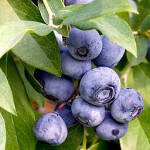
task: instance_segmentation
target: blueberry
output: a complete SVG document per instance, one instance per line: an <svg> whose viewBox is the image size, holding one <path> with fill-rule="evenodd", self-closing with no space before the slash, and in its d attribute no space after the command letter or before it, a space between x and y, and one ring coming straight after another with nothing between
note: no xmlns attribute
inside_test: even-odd
<svg viewBox="0 0 150 150"><path fill-rule="evenodd" d="M103 35L101 37L103 45L102 46L102 50L100 54L93 60L94 64L98 67L100 66L104 66L112 68L112 67L116 66L123 56L125 51L125 49L119 46L108 39Z"/></svg>
<svg viewBox="0 0 150 150"><path fill-rule="evenodd" d="M111 113L113 117L113 118L122 123L124 123L130 121L134 119L142 112L143 108L144 102L141 95L140 96L139 92L134 89L130 88L122 88L118 96L113 103L111 107Z"/></svg>
<svg viewBox="0 0 150 150"><path fill-rule="evenodd" d="M76 59L81 60L91 60L97 57L100 53L102 49L102 42L101 38L99 34L96 30L81 30L74 27L69 33L69 38L66 39L66 43L67 43L70 54Z"/></svg>
<svg viewBox="0 0 150 150"><path fill-rule="evenodd" d="M146 57L149 62L150 62L150 42L149 40L148 45L147 56Z"/></svg>
<svg viewBox="0 0 150 150"><path fill-rule="evenodd" d="M66 101L71 97L74 91L74 87L73 80L66 76L62 76L61 78L55 76L51 74L41 70L36 70L34 74L34 77L43 85L43 89L44 93L43 91L44 96L48 98L49 99L53 100Z"/></svg>
<svg viewBox="0 0 150 150"><path fill-rule="evenodd" d="M102 123L95 128L95 130L96 134L102 138L102 139L107 140L115 140L120 138L125 135L128 129L128 123L120 123L113 119L113 118L110 113L111 112L107 112L106 111L105 118Z"/></svg>
<svg viewBox="0 0 150 150"><path fill-rule="evenodd" d="M79 97L75 99L72 104L71 108L73 116L81 123L86 126L91 127L93 127L99 125L103 120L105 116L105 107L103 106L95 106L88 103L81 97Z"/></svg>
<svg viewBox="0 0 150 150"><path fill-rule="evenodd" d="M92 64L91 60L84 61L78 60L72 57L68 51L62 51L61 54L61 59L62 73L70 77L77 79L81 79L82 76L88 71L92 69ZM67 50L69 49L66 46Z"/></svg>
<svg viewBox="0 0 150 150"><path fill-rule="evenodd" d="M33 131L34 131L35 135L36 136L38 140L46 142L52 145L57 145L62 144L65 140L67 136L68 133L66 124L65 123L62 118L58 115L59 114L55 112L53 113L49 113L44 115L35 123Z"/></svg>
<svg viewBox="0 0 150 150"><path fill-rule="evenodd" d="M37 69L35 69L34 73L34 77L43 87L44 85L46 77L47 79L49 75L47 72Z"/></svg>
<svg viewBox="0 0 150 150"><path fill-rule="evenodd" d="M98 105L98 106L106 104L113 101L118 95L120 90L120 80L118 76L115 71L107 67L100 67L92 69L85 74L82 78L80 82L79 90L82 97L88 102L94 105Z"/></svg>
<svg viewBox="0 0 150 150"><path fill-rule="evenodd" d="M66 104L61 104L56 111L57 112L58 112L61 117L64 121L68 127L73 125L76 124L77 124L77 120L73 117L71 110L71 106L69 106Z"/></svg>
<svg viewBox="0 0 150 150"><path fill-rule="evenodd" d="M66 6L76 4L86 4L91 2L95 0L65 0L65 4Z"/></svg>

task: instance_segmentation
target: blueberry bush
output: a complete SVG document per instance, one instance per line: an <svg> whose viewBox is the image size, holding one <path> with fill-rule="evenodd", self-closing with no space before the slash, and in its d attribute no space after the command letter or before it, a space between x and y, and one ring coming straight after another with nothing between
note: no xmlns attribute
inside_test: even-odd
<svg viewBox="0 0 150 150"><path fill-rule="evenodd" d="M150 84L150 0L42 0L1 0L0 3L0 150L113 150L150 150Z"/></svg>

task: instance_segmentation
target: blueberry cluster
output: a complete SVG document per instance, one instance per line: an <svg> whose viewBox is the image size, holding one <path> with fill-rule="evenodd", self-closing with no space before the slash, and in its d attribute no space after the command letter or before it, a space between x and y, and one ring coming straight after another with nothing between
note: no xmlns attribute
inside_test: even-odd
<svg viewBox="0 0 150 150"><path fill-rule="evenodd" d="M52 145L58 145L63 143L67 137L68 131L66 128L79 122L85 126L90 127L94 127L96 134L105 140L113 140L121 138L127 132L128 128L128 122L133 120L142 112L144 103L142 98L139 92L132 88L121 88L120 79L117 74L112 68L112 67L116 66L124 54L125 49L119 46L111 41L106 37L104 35L100 35L96 30L82 30L72 27L69 36L66 40L66 46L60 46L61 62L62 72L63 74L61 78L55 76L41 70L35 70L34 75L36 79L43 87L43 95L49 99L58 101L60 105L57 107L53 113L48 113L44 115L35 123L34 130L35 136L40 140L48 143ZM65 0L66 5L81 3L85 4L94 1L92 0ZM78 86L74 86L74 81L78 81Z"/></svg>
<svg viewBox="0 0 150 150"><path fill-rule="evenodd" d="M142 112L144 103L142 98L140 94L134 89L130 88L121 88L120 79L117 74L112 68L119 62L123 55L125 50L121 47L107 39L104 35L100 35L96 30L88 30L84 31L73 27L69 34L69 38L66 39L66 46L60 46L61 61L62 69L63 76L60 78L48 73L41 70L35 70L34 75L36 79L43 87L43 95L49 99L59 101L60 106L52 113L47 114L42 116L36 123L34 127L34 132L36 136L39 140L44 141L50 144L54 145L58 145L64 142L67 136L67 127L77 123L78 122L88 127L94 127L97 135L106 140L113 140L121 138L128 130L128 122L134 119ZM78 81L79 85L75 88L74 81ZM92 67L92 63L94 63L96 67ZM67 105L70 104L71 106Z"/></svg>

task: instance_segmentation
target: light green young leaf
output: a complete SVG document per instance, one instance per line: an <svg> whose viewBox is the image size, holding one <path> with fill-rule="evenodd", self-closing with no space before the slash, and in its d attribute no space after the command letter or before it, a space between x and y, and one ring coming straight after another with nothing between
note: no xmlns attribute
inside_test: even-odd
<svg viewBox="0 0 150 150"><path fill-rule="evenodd" d="M6 140L6 133L5 122L3 117L0 112L0 150L5 150Z"/></svg>
<svg viewBox="0 0 150 150"><path fill-rule="evenodd" d="M9 50L15 46L23 37L26 33L34 33L39 35L42 36L49 34L52 30L51 28L44 24L38 22L30 21L9 21L11 22L4 23L4 24L0 26L0 40L1 38L0 47L0 58Z"/></svg>
<svg viewBox="0 0 150 150"><path fill-rule="evenodd" d="M0 111L2 114L4 118L6 127L6 150L35 150L36 139L33 132L33 126L36 120L27 95L21 78L18 71L15 63L13 60L12 56L9 55L7 60L7 62L5 57L2 58L0 62L0 65L4 72L6 73L7 70L7 75L8 81L12 90L13 95L14 99L15 107L16 105L17 116L15 116L9 113L2 109L0 109Z"/></svg>
<svg viewBox="0 0 150 150"><path fill-rule="evenodd" d="M135 56L137 56L137 51L136 44L134 36L130 27L127 23L127 22L117 16L118 15L113 14L112 15L108 15L103 17L100 17L84 21L77 22L72 25L74 25L80 28L85 30L86 29L95 29L99 30L103 34L109 39L115 43L116 43L124 48Z"/></svg>
<svg viewBox="0 0 150 150"><path fill-rule="evenodd" d="M14 11L10 5L7 0L1 0L0 3L0 25L1 25L9 21L16 20L20 19L19 18L17 15L17 14L14 13Z"/></svg>
<svg viewBox="0 0 150 150"><path fill-rule="evenodd" d="M143 36L137 36L136 38L137 52L137 58L134 58L136 57L131 54L132 53L127 53L127 57L128 61L131 66L135 66L141 63L146 56L148 47L147 41L148 42L146 38Z"/></svg>
<svg viewBox="0 0 150 150"><path fill-rule="evenodd" d="M14 103L13 98L12 92L7 79L5 75L1 69L0 70L0 107L1 107L7 111L15 115L16 115L16 111Z"/></svg>
<svg viewBox="0 0 150 150"><path fill-rule="evenodd" d="M122 150L149 150L150 148L150 125L149 127L150 119L150 100L149 102L150 96L150 91L149 93L150 85L150 78L147 77L141 69L137 66L130 71L128 79L128 87L130 87L134 88L140 92L144 100L144 109L143 111L138 118L129 123L129 130L125 136L120 140Z"/></svg>
<svg viewBox="0 0 150 150"><path fill-rule="evenodd" d="M137 13L137 11L135 7L127 0L113 0L113 2L110 2L110 0L96 0L91 3L87 4L80 4L67 7L59 11L59 13L58 17L59 17L64 20L62 24L67 25L75 23L77 21L81 21L90 19L98 17L101 17L109 14L113 14L119 12L133 12Z"/></svg>

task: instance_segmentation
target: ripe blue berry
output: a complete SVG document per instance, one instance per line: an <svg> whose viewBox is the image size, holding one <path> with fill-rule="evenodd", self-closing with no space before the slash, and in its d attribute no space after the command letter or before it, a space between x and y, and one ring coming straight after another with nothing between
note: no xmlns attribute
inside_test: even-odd
<svg viewBox="0 0 150 150"><path fill-rule="evenodd" d="M46 72L38 69L37 68L34 72L34 78L43 86L44 86L46 78L48 78L49 74L49 73Z"/></svg>
<svg viewBox="0 0 150 150"><path fill-rule="evenodd" d="M92 66L92 62L90 60L84 61L78 60L72 57L68 51L67 52L68 48L66 47L67 50L63 51L61 51L61 59L62 73L70 77L77 79L81 79L81 78L87 71L91 70Z"/></svg>
<svg viewBox="0 0 150 150"><path fill-rule="evenodd" d="M86 4L91 2L95 0L65 0L65 4L66 6L76 4Z"/></svg>
<svg viewBox="0 0 150 150"><path fill-rule="evenodd" d="M63 119L67 126L71 126L75 124L77 124L77 120L73 117L71 110L71 106L69 106L66 104L61 104L56 111L57 112L58 112L62 119Z"/></svg>
<svg viewBox="0 0 150 150"><path fill-rule="evenodd" d="M110 102L114 101L114 99L118 96L120 89L120 80L116 72L109 68L105 67L100 67L92 69L85 74L82 78L80 82L79 90L80 90L81 97L82 97L88 102L94 105L98 105L98 106L106 104Z"/></svg>
<svg viewBox="0 0 150 150"><path fill-rule="evenodd" d="M38 140L46 142L52 145L57 145L62 144L65 140L67 136L68 133L66 124L65 123L62 118L58 115L59 114L55 112L53 113L49 113L44 115L35 123L33 131L34 131L35 135L36 136Z"/></svg>
<svg viewBox="0 0 150 150"><path fill-rule="evenodd" d="M94 64L98 67L100 66L104 66L112 68L112 67L116 66L122 57L125 51L125 49L114 43L108 39L103 35L100 37L102 38L102 42L103 44L101 53L93 60Z"/></svg>
<svg viewBox="0 0 150 150"><path fill-rule="evenodd" d="M130 88L122 88L118 96L112 104L111 109L111 113L114 119L118 121L119 122L123 123L131 121L137 117L142 112L143 108L144 102L141 95L140 96L139 92L134 89Z"/></svg>
<svg viewBox="0 0 150 150"><path fill-rule="evenodd" d="M101 38L99 34L96 30L82 30L75 28L74 28L70 31L69 35L69 39L68 37L66 41L68 48L68 49L70 53L75 59L82 60L91 60L97 57L100 53L102 49L102 43Z"/></svg>
<svg viewBox="0 0 150 150"><path fill-rule="evenodd" d="M79 97L75 99L72 104L71 108L73 116L81 123L86 126L91 127L93 127L99 125L103 120L105 116L105 107L103 106L96 106L92 105L85 101L82 97Z"/></svg>
<svg viewBox="0 0 150 150"><path fill-rule="evenodd" d="M125 135L128 129L128 123L120 123L113 119L113 118L110 113L111 112L106 112L105 117L105 118L102 123L95 128L95 131L98 136L105 140L115 140L120 138Z"/></svg>
<svg viewBox="0 0 150 150"><path fill-rule="evenodd" d="M41 70L36 70L34 74L35 78L43 85L44 96L52 100L66 101L70 98L74 91L74 87L73 80L66 76L62 76L61 78L55 76L51 74Z"/></svg>

